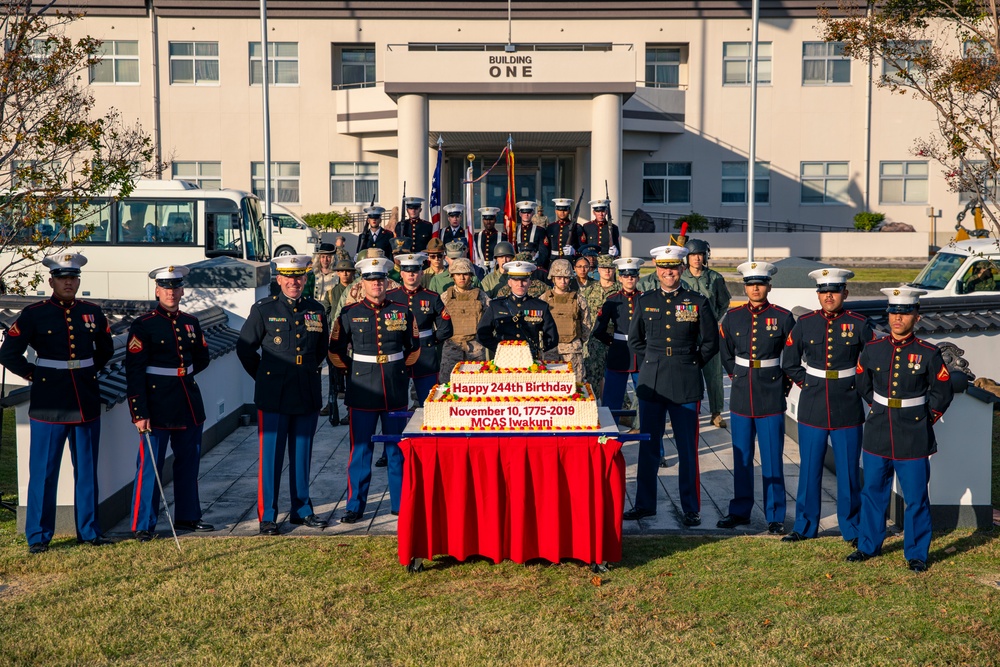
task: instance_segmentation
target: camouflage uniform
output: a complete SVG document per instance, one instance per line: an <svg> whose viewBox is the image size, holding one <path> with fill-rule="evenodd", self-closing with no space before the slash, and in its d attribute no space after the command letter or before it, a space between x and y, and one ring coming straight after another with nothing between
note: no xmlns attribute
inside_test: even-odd
<svg viewBox="0 0 1000 667"><path fill-rule="evenodd" d="M441 294L441 298L451 317L454 330L454 335L443 343L439 376L439 383L448 383L455 364L464 361L486 361L486 348L476 340L477 327L488 302L486 294L479 288L460 290L454 285Z"/></svg>
<svg viewBox="0 0 1000 667"><path fill-rule="evenodd" d="M584 349L593 324L588 303L579 292L570 292L558 295L554 290L548 290L538 298L548 303L559 332L559 343L554 351L549 351L543 355L544 360L569 362L572 366L578 383L584 382ZM553 264L551 275L574 278L566 260L556 260Z"/></svg>
<svg viewBox="0 0 1000 667"><path fill-rule="evenodd" d="M585 352L585 372L586 380L596 392L604 376L608 346L592 336L588 340ZM609 287L602 287L599 281L593 281L579 293L588 304L589 313L594 314L599 312L608 296L617 292L623 287L617 282Z"/></svg>

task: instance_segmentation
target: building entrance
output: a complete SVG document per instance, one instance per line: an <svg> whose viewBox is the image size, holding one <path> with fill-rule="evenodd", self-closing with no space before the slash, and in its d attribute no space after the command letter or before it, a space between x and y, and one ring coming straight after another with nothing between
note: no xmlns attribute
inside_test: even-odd
<svg viewBox="0 0 1000 667"><path fill-rule="evenodd" d="M553 217L552 199L556 197L576 197L579 193L573 193L575 159L573 155L543 154L539 155L517 155L515 163L515 201L540 201L543 211L549 218ZM485 206L504 208L507 188L507 176L505 166L502 162L490 174L473 186L473 209ZM450 201L463 201L465 189L462 183L468 162L462 154L449 155L449 186ZM473 177L477 178L492 165L495 158L485 159L477 157L473 166ZM478 214L474 218L478 226Z"/></svg>

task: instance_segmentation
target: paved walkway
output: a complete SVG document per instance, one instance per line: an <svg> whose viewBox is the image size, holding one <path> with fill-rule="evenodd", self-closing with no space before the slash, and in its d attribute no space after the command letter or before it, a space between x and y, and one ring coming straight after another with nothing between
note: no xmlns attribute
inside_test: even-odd
<svg viewBox="0 0 1000 667"><path fill-rule="evenodd" d="M659 470L659 488L656 515L639 521L624 523L624 534L702 533L727 534L767 534L761 499L759 460L757 456L755 490L757 499L749 525L730 531L716 529L717 520L727 514L733 486L733 463L730 431L710 426L707 406L704 402L701 422L699 451L701 477L702 525L695 528L682 527L677 478L677 455L668 427L665 445L670 467ZM340 524L337 520L343 512L347 489L346 471L350 448L347 426L330 426L326 418L321 417L314 442L311 493L316 513L332 521L324 530L288 524L287 457L282 480L279 520L281 533L297 535L324 534L395 534L396 518L389 513L386 468L374 468L365 519L353 525ZM258 444L256 426L241 427L203 456L200 471L200 491L205 520L217 527L213 533L186 533L186 537L248 536L258 534L258 522L256 513ZM794 519L794 498L798 484L799 460L797 444L786 437L784 452L787 500L786 527L790 532ZM836 512L836 480L828 470L824 475L820 535L839 535ZM634 496L638 442L623 445L623 453L627 464L626 489L629 508ZM110 536L126 537L131 534L127 518L115 526ZM162 512L157 526L161 536L169 535L169 525ZM166 494L172 505L172 485L167 485ZM377 445L376 458L381 451L381 445Z"/></svg>

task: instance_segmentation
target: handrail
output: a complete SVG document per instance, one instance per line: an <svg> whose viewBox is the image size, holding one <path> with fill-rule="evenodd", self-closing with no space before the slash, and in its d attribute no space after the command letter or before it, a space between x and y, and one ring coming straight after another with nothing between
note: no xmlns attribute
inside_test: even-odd
<svg viewBox="0 0 1000 667"><path fill-rule="evenodd" d="M789 220L779 221L754 219L754 230L758 232L783 232L787 233L804 232L852 232L857 231L850 227L845 227L793 222ZM736 218L725 216L703 216L707 220L709 227L706 231L723 233L728 232L745 232L747 228L747 220L743 218ZM665 233L678 230L679 226L674 224L678 219L686 217L690 213L679 213L641 210L653 219L656 233ZM620 224L627 228L628 221L634 213L635 209L623 209Z"/></svg>

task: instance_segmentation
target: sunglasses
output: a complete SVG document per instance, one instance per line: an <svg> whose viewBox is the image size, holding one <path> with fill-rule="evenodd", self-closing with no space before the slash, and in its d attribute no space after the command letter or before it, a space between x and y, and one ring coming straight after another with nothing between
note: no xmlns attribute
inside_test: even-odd
<svg viewBox="0 0 1000 667"><path fill-rule="evenodd" d="M443 253L428 253L427 257L432 258L439 258L443 257Z"/></svg>

